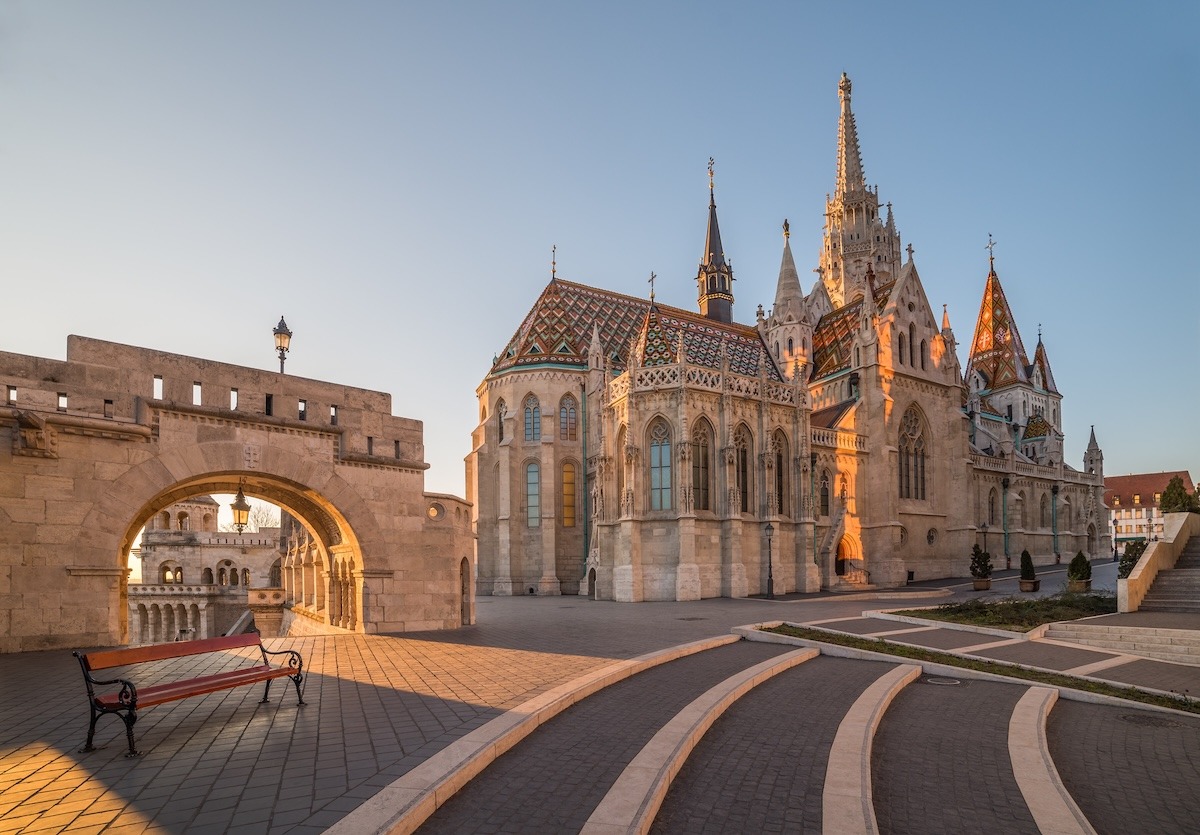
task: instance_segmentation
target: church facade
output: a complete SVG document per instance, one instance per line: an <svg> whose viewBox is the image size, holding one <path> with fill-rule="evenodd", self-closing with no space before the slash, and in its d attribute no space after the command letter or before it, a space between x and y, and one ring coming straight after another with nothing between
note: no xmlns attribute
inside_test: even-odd
<svg viewBox="0 0 1200 835"><path fill-rule="evenodd" d="M965 370L945 308L939 320L925 293L910 247L904 248L891 209L865 181L847 76L841 76L836 188L828 199L817 281L807 294L801 287L785 222L775 303L749 326L733 321L733 271L721 244L710 162L710 198L704 255L697 273L698 310L687 311L628 296L553 276L478 388L479 421L467 461L468 497L475 509L479 594L580 594L622 601L668 600L904 585L908 581L965 575L973 542L987 548L1001 567L1026 549L1042 564L1104 549L1103 457L1093 432L1081 470L1064 463L1061 400L1040 335L1033 359L1028 358L992 260Z"/></svg>

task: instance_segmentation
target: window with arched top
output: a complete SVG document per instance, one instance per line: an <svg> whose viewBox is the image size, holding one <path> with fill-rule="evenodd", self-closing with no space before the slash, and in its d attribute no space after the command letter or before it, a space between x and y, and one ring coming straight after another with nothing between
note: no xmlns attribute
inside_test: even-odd
<svg viewBox="0 0 1200 835"><path fill-rule="evenodd" d="M1049 496L1043 492L1041 499L1040 506L1040 527L1045 528L1050 527L1050 503Z"/></svg>
<svg viewBox="0 0 1200 835"><path fill-rule="evenodd" d="M526 465L526 481L525 490L527 527L538 527L540 523L540 468L537 463L531 462Z"/></svg>
<svg viewBox="0 0 1200 835"><path fill-rule="evenodd" d="M822 473L819 486L819 515L827 518L830 514L830 474L828 470L824 470Z"/></svg>
<svg viewBox="0 0 1200 835"><path fill-rule="evenodd" d="M910 365L916 365L914 347L915 325L910 323L908 330L908 351L910 359Z"/></svg>
<svg viewBox="0 0 1200 835"><path fill-rule="evenodd" d="M505 402L502 398L498 403L495 411L498 431L498 439L501 443L505 440L504 429L504 421L507 410Z"/></svg>
<svg viewBox="0 0 1200 835"><path fill-rule="evenodd" d="M163 530L171 530L171 514L167 511L163 511L159 517L159 528Z"/></svg>
<svg viewBox="0 0 1200 835"><path fill-rule="evenodd" d="M751 477L750 463L753 455L753 445L751 435L745 425L740 425L736 431L734 437L736 478L737 488L740 494L740 513L749 513L752 506L751 495L752 482Z"/></svg>
<svg viewBox="0 0 1200 835"><path fill-rule="evenodd" d="M905 338L903 334L900 334L898 338L898 350L899 364L901 365L905 364Z"/></svg>
<svg viewBox="0 0 1200 835"><path fill-rule="evenodd" d="M617 480L618 501L624 504L625 488L625 451L627 444L627 432L626 428L623 424L618 431L616 444L617 462L616 470Z"/></svg>
<svg viewBox="0 0 1200 835"><path fill-rule="evenodd" d="M987 517L989 526L994 526L997 522L997 513L996 511L998 499L996 488L992 488L989 493L988 498L988 506Z"/></svg>
<svg viewBox="0 0 1200 835"><path fill-rule="evenodd" d="M700 418L693 427L691 440L692 480L694 510L712 511L711 500L711 462L713 442L713 431L707 419Z"/></svg>
<svg viewBox="0 0 1200 835"><path fill-rule="evenodd" d="M926 340L922 340L920 344L920 365L922 370L926 370L926 359L928 351Z"/></svg>
<svg viewBox="0 0 1200 835"><path fill-rule="evenodd" d="M177 515L178 529L182 531L190 530L190 520L189 515L185 512L181 512Z"/></svg>
<svg viewBox="0 0 1200 835"><path fill-rule="evenodd" d="M898 440L899 460L899 497L924 500L926 496L925 455L925 435L921 418L915 407L910 405L902 417Z"/></svg>
<svg viewBox="0 0 1200 835"><path fill-rule="evenodd" d="M562 526L567 527L574 527L576 523L576 469L573 463L567 462L562 465L561 476L562 516Z"/></svg>
<svg viewBox="0 0 1200 835"><path fill-rule="evenodd" d="M541 420L540 405L536 396L530 395L524 402L524 440L529 441L536 441L541 439Z"/></svg>
<svg viewBox="0 0 1200 835"><path fill-rule="evenodd" d="M243 586L250 586L250 572L248 568L242 568L242 582Z"/></svg>
<svg viewBox="0 0 1200 835"><path fill-rule="evenodd" d="M282 586L282 566L281 559L276 559L269 568L269 583L270 587L275 588Z"/></svg>
<svg viewBox="0 0 1200 835"><path fill-rule="evenodd" d="M789 459L787 439L783 431L777 429L773 436L774 480L774 489L777 512L783 515L788 515L788 495L789 481L786 463Z"/></svg>
<svg viewBox="0 0 1200 835"><path fill-rule="evenodd" d="M650 493L650 510L668 510L672 508L672 474L671 441L669 428L665 420L660 419L653 421L648 434Z"/></svg>
<svg viewBox="0 0 1200 835"><path fill-rule="evenodd" d="M793 338L789 337L788 339L787 348L789 356L794 353L794 342Z"/></svg>
<svg viewBox="0 0 1200 835"><path fill-rule="evenodd" d="M205 567L202 572L202 583L211 585L214 581L214 576L211 568Z"/></svg>
<svg viewBox="0 0 1200 835"><path fill-rule="evenodd" d="M218 584L223 586L228 585L228 573L226 568L222 567L217 571Z"/></svg>
<svg viewBox="0 0 1200 835"><path fill-rule="evenodd" d="M559 440L577 441L577 402L573 396L568 394L560 400L559 413Z"/></svg>

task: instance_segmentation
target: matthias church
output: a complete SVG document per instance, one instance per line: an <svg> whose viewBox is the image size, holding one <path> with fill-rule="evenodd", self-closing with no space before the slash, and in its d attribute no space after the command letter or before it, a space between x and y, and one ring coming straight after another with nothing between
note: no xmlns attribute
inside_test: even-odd
<svg viewBox="0 0 1200 835"><path fill-rule="evenodd" d="M826 198L824 235L811 290L803 290L784 221L780 270L773 304L748 325L734 321L733 269L722 246L712 176L703 256L696 275L697 310L685 310L570 281L554 275L478 387L479 419L467 461L469 499L475 509L479 594L580 594L621 601L679 600L898 586L912 581L966 575L972 544L982 544L1001 568L1027 548L1040 565L1104 551L1103 457L1093 432L1079 470L1063 461L1062 401L1041 336L1029 357L991 258L965 366L947 312L931 306L910 247L904 247L891 208L865 180L847 76L841 76L835 190Z"/></svg>

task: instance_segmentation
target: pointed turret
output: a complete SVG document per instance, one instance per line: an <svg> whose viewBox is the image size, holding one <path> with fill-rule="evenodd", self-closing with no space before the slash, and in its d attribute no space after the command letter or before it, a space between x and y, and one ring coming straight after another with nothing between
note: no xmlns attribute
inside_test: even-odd
<svg viewBox="0 0 1200 835"><path fill-rule="evenodd" d="M1089 442L1084 457L1084 467L1085 471L1099 476L1099 481L1102 490L1103 480L1103 453L1097 442L1093 425L1092 424Z"/></svg>
<svg viewBox="0 0 1200 835"><path fill-rule="evenodd" d="M790 247L790 227L786 218L783 225L784 245L775 301L770 317L760 324L760 332L783 374L789 378L794 375L798 364L804 365L808 363L813 329Z"/></svg>
<svg viewBox="0 0 1200 835"><path fill-rule="evenodd" d="M967 378L975 371L981 376L983 389L994 391L1012 385L1029 382L1026 370L1029 365L1028 358L994 266L994 259L990 258L990 266L967 367Z"/></svg>
<svg viewBox="0 0 1200 835"><path fill-rule="evenodd" d="M1047 391L1057 393L1057 390L1045 347L1042 340L1040 331L1033 361L1033 368L1040 374L1041 380L1041 387Z"/></svg>
<svg viewBox="0 0 1200 835"><path fill-rule="evenodd" d="M726 261L720 236L715 203L713 176L714 161L710 157L708 166L710 194L709 214L704 256L700 264L697 277L699 311L707 318L726 323L732 323L733 294L732 287L732 268Z"/></svg>

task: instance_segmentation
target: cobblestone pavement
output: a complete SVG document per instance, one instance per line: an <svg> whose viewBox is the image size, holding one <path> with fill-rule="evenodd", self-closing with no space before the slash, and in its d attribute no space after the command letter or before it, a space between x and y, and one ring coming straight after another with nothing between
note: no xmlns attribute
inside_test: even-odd
<svg viewBox="0 0 1200 835"><path fill-rule="evenodd" d="M1197 778L1200 773L1200 717L1166 715L1130 708L1114 708L1060 699L1049 716L1048 737L1050 752L1066 788L1100 835L1123 835L1127 833L1174 833L1195 832L1200 824L1200 794L1197 790Z"/></svg>
<svg viewBox="0 0 1200 835"><path fill-rule="evenodd" d="M95 753L78 754L87 732L87 705L78 665L67 651L0 655L0 831L91 832L189 831L316 832L335 822L408 770L486 721L540 693L608 663L688 641L727 633L732 626L777 618L801 622L860 617L864 609L901 607L905 603L857 597L795 601L709 600L692 603L615 604L571 597L481 598L478 603L480 625L450 632L383 636L348 636L268 641L275 648L300 649L309 673L305 707L297 708L294 694L277 682L269 705L258 706L261 690L250 686L144 710L135 728L141 759L125 760L124 725L112 716L100 720ZM1094 675L1154 687L1200 693L1200 668L1137 660ZM193 660L182 676L230 659ZM881 625L880 631L900 628L894 622Z"/></svg>
<svg viewBox="0 0 1200 835"><path fill-rule="evenodd" d="M660 835L675 833L718 835L733 832L821 832L822 796L830 748L844 714L867 687L895 665L822 656L806 662L759 685L732 706L705 735L674 780L650 832Z"/></svg>
<svg viewBox="0 0 1200 835"><path fill-rule="evenodd" d="M1040 832L1027 808L1012 771L1008 745L1008 725L1013 709L1027 687L964 678L958 686L930 683L948 680L924 676L897 694L874 738L872 757L872 789L879 832L960 835L971 833L1015 834Z"/></svg>
<svg viewBox="0 0 1200 835"><path fill-rule="evenodd" d="M489 767L435 813L420 833L578 832L625 767L659 729L698 696L735 673L790 650L782 645L740 642L671 661L610 686L555 717Z"/></svg>

